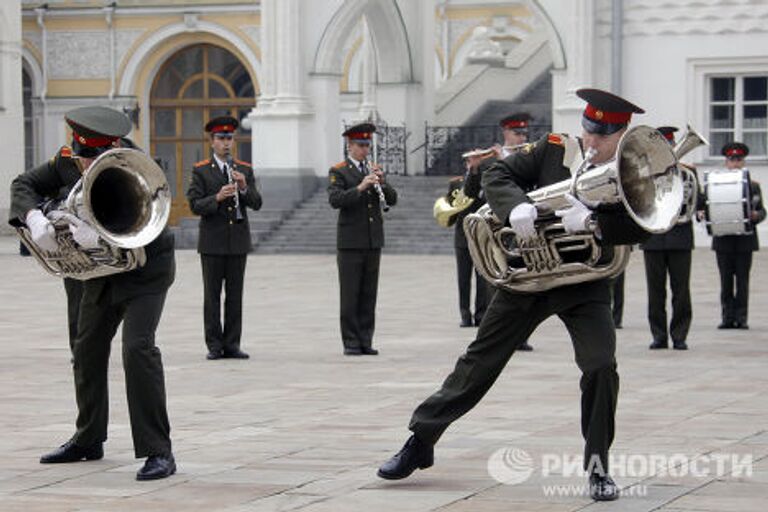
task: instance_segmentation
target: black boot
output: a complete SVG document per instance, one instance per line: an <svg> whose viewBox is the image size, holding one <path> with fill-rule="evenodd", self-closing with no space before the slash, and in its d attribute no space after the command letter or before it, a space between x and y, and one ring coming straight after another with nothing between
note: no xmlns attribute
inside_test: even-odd
<svg viewBox="0 0 768 512"><path fill-rule="evenodd" d="M668 342L665 340L655 340L649 345L649 349L655 350L658 349L667 349L668 347Z"/></svg>
<svg viewBox="0 0 768 512"><path fill-rule="evenodd" d="M103 448L103 443L99 442L87 447L83 447L76 445L71 439L58 448L51 452L42 456L39 462L44 464L53 463L66 463L77 462L83 460L97 460L102 459L104 455Z"/></svg>
<svg viewBox="0 0 768 512"><path fill-rule="evenodd" d="M402 449L379 468L377 475L381 478L391 480L396 480L406 478L417 469L425 469L431 467L434 461L434 446L421 442L413 434L406 442Z"/></svg>
<svg viewBox="0 0 768 512"><path fill-rule="evenodd" d="M688 350L688 347L686 341L682 340L683 341L677 341L673 340L673 348L676 350Z"/></svg>
<svg viewBox="0 0 768 512"><path fill-rule="evenodd" d="M154 455L148 457L143 467L137 472L136 479L140 481L162 479L170 476L176 472L176 467L175 460L172 454L167 455Z"/></svg>
<svg viewBox="0 0 768 512"><path fill-rule="evenodd" d="M612 478L606 474L602 475L597 473L590 474L589 480L590 494L593 500L598 501L612 501L619 498L619 490Z"/></svg>

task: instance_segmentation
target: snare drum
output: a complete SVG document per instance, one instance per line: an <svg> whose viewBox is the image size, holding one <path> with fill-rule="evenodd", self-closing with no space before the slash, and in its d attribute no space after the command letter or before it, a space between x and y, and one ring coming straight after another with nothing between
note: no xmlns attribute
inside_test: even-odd
<svg viewBox="0 0 768 512"><path fill-rule="evenodd" d="M708 173L705 178L706 212L706 225L708 233L713 236L736 235L747 235L752 233L752 224L750 220L752 207L750 193L750 181L748 169L734 169L732 170L719 170Z"/></svg>

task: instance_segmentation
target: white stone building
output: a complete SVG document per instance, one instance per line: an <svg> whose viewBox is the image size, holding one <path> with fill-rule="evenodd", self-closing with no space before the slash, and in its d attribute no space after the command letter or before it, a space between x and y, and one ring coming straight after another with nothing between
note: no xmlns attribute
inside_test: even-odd
<svg viewBox="0 0 768 512"><path fill-rule="evenodd" d="M424 125L449 126L494 122L515 105L524 105L555 131L578 132L582 103L573 93L580 86L594 86L620 93L648 110L635 122L653 125L692 125L713 142L711 148L697 150L688 157L703 170L721 165L719 147L728 139L743 140L751 146L750 167L757 180L768 175L768 0L128 0L48 0L4 0L0 6L0 143L7 160L0 174L0 187L8 191L8 183L25 165L20 148L26 144L26 166L42 162L69 140L62 114L72 107L102 103L129 112L135 120L134 140L162 160L175 195L173 223L189 215L183 195L192 163L208 156L202 129L205 119L227 112L239 117L245 126L238 135L238 156L254 161L269 205L286 208L315 190L330 165L342 158L342 124L374 116L393 126L405 126L408 173L424 173ZM0 194L0 215L7 215L8 194ZM27 130L21 129L25 104Z"/></svg>

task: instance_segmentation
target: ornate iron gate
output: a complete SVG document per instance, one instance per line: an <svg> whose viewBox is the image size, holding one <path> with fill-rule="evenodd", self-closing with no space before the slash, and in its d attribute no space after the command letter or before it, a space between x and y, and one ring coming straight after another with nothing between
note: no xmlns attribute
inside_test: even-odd
<svg viewBox="0 0 768 512"><path fill-rule="evenodd" d="M406 142L408 135L405 125L399 126L390 126L381 120L375 123L376 127L376 131L374 135L374 144L371 150L370 159L381 166L385 173L392 175L407 175ZM344 156L347 157L347 151L346 144L344 144ZM345 123L345 130L351 126Z"/></svg>

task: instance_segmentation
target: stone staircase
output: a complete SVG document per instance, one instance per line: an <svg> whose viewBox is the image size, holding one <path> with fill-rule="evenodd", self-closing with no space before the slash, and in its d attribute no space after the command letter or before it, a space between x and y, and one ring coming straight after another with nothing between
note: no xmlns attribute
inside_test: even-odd
<svg viewBox="0 0 768 512"><path fill-rule="evenodd" d="M437 225L432 216L432 209L435 199L447 191L448 177L412 177L390 176L389 181L398 191L398 204L385 214L385 253L418 254L450 254L453 250L453 229L445 229ZM270 218L268 211L262 220L262 212L255 212L251 218L252 226L261 226L256 232L259 238L254 238L255 252L265 254L296 253L334 253L336 249L336 233L337 211L329 207L326 189L322 186L316 193L280 220Z"/></svg>

